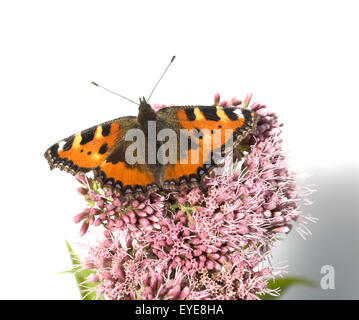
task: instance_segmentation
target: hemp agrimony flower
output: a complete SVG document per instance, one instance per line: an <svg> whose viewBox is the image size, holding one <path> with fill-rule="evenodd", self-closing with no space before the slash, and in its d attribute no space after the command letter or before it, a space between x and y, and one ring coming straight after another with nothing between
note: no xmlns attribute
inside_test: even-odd
<svg viewBox="0 0 359 320"><path fill-rule="evenodd" d="M261 295L269 293L277 296L278 291L267 288L268 280L274 278L276 271L267 261L280 234L287 233L292 229L292 223L302 216L302 226L298 230L304 237L308 232L305 223L314 219L303 215L297 205L303 196L297 190L294 173L290 171L282 147L282 126L278 121L277 115L264 106L257 103L249 105L251 96L247 96L243 103L236 99L222 102L216 93L215 104L225 107L241 106L255 111L259 117L256 131L234 148L231 162L209 177L202 186L177 192L158 191L147 197L139 197L134 200L124 201L114 189L103 188L93 179L88 176L76 176L81 185L78 191L87 201L88 206L73 219L77 223L81 223L80 232L84 236L88 230L95 227L103 229L103 239L89 249L88 256L82 261L83 267L94 271L87 281L98 283L95 290L98 298L115 299L259 299ZM155 105L155 111L165 106Z"/></svg>

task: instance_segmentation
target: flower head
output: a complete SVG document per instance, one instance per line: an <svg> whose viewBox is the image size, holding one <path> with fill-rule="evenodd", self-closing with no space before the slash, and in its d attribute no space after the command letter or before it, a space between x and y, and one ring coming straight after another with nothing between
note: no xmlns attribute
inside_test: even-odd
<svg viewBox="0 0 359 320"><path fill-rule="evenodd" d="M256 132L247 137L234 151L234 162L228 169L212 175L206 180L203 186L177 192L162 192L130 201L121 201L116 191L103 188L94 180L85 176L77 177L82 185L77 191L86 199L89 206L73 218L76 223L82 222L80 232L83 236L89 228L100 226L105 229L104 240L90 250L84 266L97 271L89 280L101 283L96 288L97 296L114 299L258 299L258 295L268 293L267 281L274 276L274 270L265 263L279 234L290 232L293 223L302 214L297 205L301 197L297 190L294 174L290 171L282 150L282 127L276 115L263 105L254 102L250 108L259 115ZM236 99L221 102L219 94L215 94L215 105L226 107L249 107L251 96L247 95L243 103Z"/></svg>

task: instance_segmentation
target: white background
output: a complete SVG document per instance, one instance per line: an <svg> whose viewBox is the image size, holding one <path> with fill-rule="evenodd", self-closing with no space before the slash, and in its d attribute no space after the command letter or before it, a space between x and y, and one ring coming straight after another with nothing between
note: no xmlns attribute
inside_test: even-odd
<svg viewBox="0 0 359 320"><path fill-rule="evenodd" d="M123 115L136 115L138 107L89 84L93 80L133 99L148 95L172 55L178 56L150 101L168 104L212 104L214 92L220 92L223 98L243 97L249 92L253 92L253 99L267 105L278 114L285 127L285 146L291 158L292 168L315 175L317 168L332 184L331 173L335 172L337 178L343 168L358 168L358 95L359 55L358 34L359 26L357 1L103 1L13 1L0 2L0 50L1 166L0 283L0 299L78 299L78 294L72 275L58 275L57 272L69 268L70 264L64 243L65 238L77 244L79 226L73 224L72 219L84 206L83 200L76 194L77 182L70 176L58 170L50 172L42 153L53 143L85 128ZM293 246L281 253L287 259L285 252L295 252L306 260L304 252L311 247L312 254L320 255L309 240L300 242L304 249L300 251ZM329 226L324 217L313 231L314 236ZM343 200L354 211L354 198ZM358 171L349 170L348 177L353 177ZM347 185L344 178L343 185L353 190L359 190ZM345 215L341 211L340 220L345 222ZM358 254L346 247L351 256ZM322 204L315 204L320 213ZM331 252L344 249L332 247ZM330 260L318 264L331 264ZM329 195L323 194L322 201Z"/></svg>

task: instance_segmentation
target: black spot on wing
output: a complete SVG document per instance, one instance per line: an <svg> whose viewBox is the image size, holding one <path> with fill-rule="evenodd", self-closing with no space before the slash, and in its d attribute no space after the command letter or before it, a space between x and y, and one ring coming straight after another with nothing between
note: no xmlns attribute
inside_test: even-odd
<svg viewBox="0 0 359 320"><path fill-rule="evenodd" d="M81 136L82 138L80 144L83 145L84 145L89 142L93 140L97 127L98 126L95 126L93 127L81 132Z"/></svg>
<svg viewBox="0 0 359 320"><path fill-rule="evenodd" d="M113 164L117 164L119 162L125 162L125 156L126 150L125 146L119 146L110 154L106 160L106 162L109 162Z"/></svg>
<svg viewBox="0 0 359 320"><path fill-rule="evenodd" d="M193 121L197 118L196 117L194 113L194 109L192 108L186 108L185 110L184 108L187 117L189 121Z"/></svg>
<svg viewBox="0 0 359 320"><path fill-rule="evenodd" d="M99 152L101 154L105 154L107 152L108 148L108 147L107 143L105 143L100 147Z"/></svg>
<svg viewBox="0 0 359 320"><path fill-rule="evenodd" d="M203 139L204 134L200 129L196 128L195 127L192 131L193 135L198 139Z"/></svg>
<svg viewBox="0 0 359 320"><path fill-rule="evenodd" d="M238 115L233 111L236 109L230 108L223 108L223 110L226 115L230 120L234 121L238 120Z"/></svg>
<svg viewBox="0 0 359 320"><path fill-rule="evenodd" d="M111 127L111 123L107 123L109 124L103 124L102 127L102 136L104 136L104 137L109 135Z"/></svg>
<svg viewBox="0 0 359 320"><path fill-rule="evenodd" d="M215 121L219 121L220 119L220 118L217 114L217 108L215 107L209 106L211 107L201 107L199 108L206 120Z"/></svg>
<svg viewBox="0 0 359 320"><path fill-rule="evenodd" d="M71 138L70 136L64 145L62 149L63 151L67 151L70 150L73 144L74 138L74 136L71 136Z"/></svg>

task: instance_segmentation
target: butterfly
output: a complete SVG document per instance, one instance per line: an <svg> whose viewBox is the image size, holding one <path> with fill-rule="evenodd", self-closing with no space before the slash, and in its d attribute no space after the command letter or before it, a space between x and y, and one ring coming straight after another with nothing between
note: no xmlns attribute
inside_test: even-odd
<svg viewBox="0 0 359 320"><path fill-rule="evenodd" d="M162 190L172 190L176 191L201 185L204 181L218 165L213 158L218 150L222 155L229 153L226 143L230 140L236 144L255 131L258 115L254 112L245 108L213 106L180 106L166 107L155 111L143 97L139 105L138 117L132 116L121 117L89 128L60 141L48 148L44 155L48 162L51 169L58 168L74 175L82 175L93 171L96 180L104 187L114 188L124 199L132 199ZM154 162L149 162L149 156L145 153L145 161L133 163L126 158L127 150L133 142L127 139L127 134L133 130L142 131L146 138L149 134L149 124L155 124L156 135L163 129L170 130L177 139L169 146L176 151L175 158L170 162L164 163L156 158ZM157 141L153 144L147 143L136 152L140 153L152 151L156 156L167 141ZM188 138L184 153L180 146L180 142ZM183 137L182 132L188 132L188 136ZM213 144L216 137L219 144ZM183 161L183 157L187 157L187 161ZM162 152L164 159L166 152Z"/></svg>

